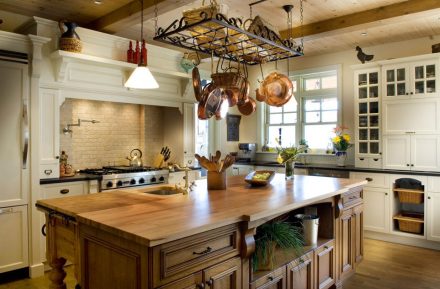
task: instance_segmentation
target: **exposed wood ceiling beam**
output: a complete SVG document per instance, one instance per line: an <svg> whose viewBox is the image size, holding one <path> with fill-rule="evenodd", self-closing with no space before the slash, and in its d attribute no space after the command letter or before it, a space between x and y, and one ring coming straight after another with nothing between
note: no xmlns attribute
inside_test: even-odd
<svg viewBox="0 0 440 289"><path fill-rule="evenodd" d="M292 29L292 38L298 38L302 35L306 38L312 38L320 34L326 33L326 36L333 32L336 33L340 32L339 30L356 26L369 24L380 21L416 13L423 12L435 9L440 9L440 0L409 0L407 1L380 7L355 13L334 18L313 23L307 24L302 27L296 27ZM284 30L280 32L282 38L288 38L288 30Z"/></svg>
<svg viewBox="0 0 440 289"><path fill-rule="evenodd" d="M112 33L116 32L107 30L110 26L115 27L117 22L121 22L119 27L116 29L121 30L129 26L131 21L127 21L128 19L138 15L141 10L140 0L135 0L89 23L86 27L94 30L103 31ZM194 1L192 0L181 0L177 1L167 0L144 0L144 11L153 11L156 4L158 5L160 14L167 12L171 10L176 9ZM140 21L137 18L136 21Z"/></svg>

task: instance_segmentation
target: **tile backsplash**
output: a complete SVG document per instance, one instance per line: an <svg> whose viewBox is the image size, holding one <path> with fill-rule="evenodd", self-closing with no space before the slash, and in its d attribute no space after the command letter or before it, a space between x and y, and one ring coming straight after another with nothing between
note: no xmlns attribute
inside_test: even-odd
<svg viewBox="0 0 440 289"><path fill-rule="evenodd" d="M139 148L144 153L143 160L145 165L151 164L154 155L159 152L163 144L164 135L162 126L163 120L163 108L159 107L120 103L74 99L66 99L60 109L60 147L70 156L68 161L74 169L93 168L111 165L128 165L129 161L125 159L132 149ZM94 124L87 122L82 122L80 127L73 126L71 134L64 135L61 129L69 123L75 123L79 120L95 120L100 122Z"/></svg>

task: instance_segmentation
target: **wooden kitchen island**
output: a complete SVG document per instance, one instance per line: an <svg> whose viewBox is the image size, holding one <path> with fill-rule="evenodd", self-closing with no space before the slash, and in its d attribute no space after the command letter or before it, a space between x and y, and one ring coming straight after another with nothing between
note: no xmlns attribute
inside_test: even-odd
<svg viewBox="0 0 440 289"><path fill-rule="evenodd" d="M178 195L162 196L145 193L146 189L134 189L37 201L37 207L46 213L47 249L47 258L52 268L50 275L51 288L58 289L65 288L63 267L67 259L74 264L76 277L82 289L136 289L159 288L175 289L202 288L228 289L239 288L304 288L321 289L341 286L344 280L352 274L363 253L362 216L362 187L367 181L295 175L294 181L284 179L284 175L277 174L269 186L263 187L249 187L240 175L229 178L226 190L206 190L206 180L197 181L197 187L188 195ZM255 235L257 227L273 219L300 213L309 205L315 206L320 217L318 245L305 247L303 256L296 256L285 251L278 251L274 270L252 272L250 258L255 249Z"/></svg>

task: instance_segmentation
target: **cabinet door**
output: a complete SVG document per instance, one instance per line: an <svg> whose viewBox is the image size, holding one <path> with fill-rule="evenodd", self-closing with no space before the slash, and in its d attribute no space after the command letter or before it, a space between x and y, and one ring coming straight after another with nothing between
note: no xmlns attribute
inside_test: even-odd
<svg viewBox="0 0 440 289"><path fill-rule="evenodd" d="M440 241L440 193L436 192L437 193L428 193L427 202L427 239L429 240L436 241Z"/></svg>
<svg viewBox="0 0 440 289"><path fill-rule="evenodd" d="M193 165L195 161L195 148L196 144L195 139L195 105L192 103L183 103L183 131L184 153L184 164L189 164L189 162Z"/></svg>
<svg viewBox="0 0 440 289"><path fill-rule="evenodd" d="M316 274L315 278L316 282L316 289L326 289L330 287L335 284L336 277L335 272L335 258L334 239L333 241L328 242L315 250L315 258Z"/></svg>
<svg viewBox="0 0 440 289"><path fill-rule="evenodd" d="M0 208L0 238L1 242L0 259L0 273L1 273L21 268L28 266L28 238L27 215L27 205L22 206Z"/></svg>
<svg viewBox="0 0 440 289"><path fill-rule="evenodd" d="M411 170L424 171L440 171L440 137L437 135L423 135L415 134L411 136L411 162L410 164Z"/></svg>
<svg viewBox="0 0 440 289"><path fill-rule="evenodd" d="M344 280L351 275L354 271L354 267L353 248L353 230L354 228L352 214L353 213L352 209L348 209L344 211L339 219L339 230L338 234L339 240L339 247L338 245L339 253L338 252L339 257L338 268L340 279Z"/></svg>
<svg viewBox="0 0 440 289"><path fill-rule="evenodd" d="M196 273L166 285L157 288L160 289L199 289L204 288L204 285L202 281L202 272L198 272Z"/></svg>
<svg viewBox="0 0 440 289"><path fill-rule="evenodd" d="M396 65L391 65L383 66L382 71L383 97L388 98L394 98L398 97L400 98L405 97L407 98L409 94L409 90L408 86L409 80L408 66L405 64L398 64Z"/></svg>
<svg viewBox="0 0 440 289"><path fill-rule="evenodd" d="M287 267L283 266L271 272L270 273L259 278L255 281L250 284L250 289L286 289L286 268Z"/></svg>
<svg viewBox="0 0 440 289"><path fill-rule="evenodd" d="M287 289L313 289L314 283L314 272L313 263L314 265L313 256L313 252L309 252L311 253L306 254L300 258L292 262L287 265Z"/></svg>
<svg viewBox="0 0 440 289"><path fill-rule="evenodd" d="M384 161L384 168L387 169L410 170L410 135L389 135L384 137L384 153L383 157Z"/></svg>
<svg viewBox="0 0 440 289"><path fill-rule="evenodd" d="M24 64L15 63L4 61L0 61L0 84L1 90L0 105L0 179L2 186L0 196L0 207L26 204L28 197L29 156L29 147L27 147L26 154L26 160L24 159L25 145L25 138L24 133L27 128L25 122L30 114L28 104L28 66ZM26 169L23 163L26 162ZM27 116L24 114L27 110Z"/></svg>
<svg viewBox="0 0 440 289"><path fill-rule="evenodd" d="M353 227L354 225L353 234L354 234L353 239L353 245L354 263L357 264L361 262L363 258L363 227L364 219L363 208L363 204L360 204L353 208Z"/></svg>
<svg viewBox="0 0 440 289"><path fill-rule="evenodd" d="M387 188L364 188L363 192L364 210L364 229L366 230L380 232L385 233L389 233L390 208L390 196Z"/></svg>
<svg viewBox="0 0 440 289"><path fill-rule="evenodd" d="M410 94L413 93L414 97L438 97L438 90L436 85L436 81L438 66L438 61L436 60L430 61L418 62L411 65L411 88Z"/></svg>
<svg viewBox="0 0 440 289"><path fill-rule="evenodd" d="M59 162L60 118L60 106L59 93L57 90L45 89L41 89L40 92L40 174L40 179L49 178L59 178Z"/></svg>
<svg viewBox="0 0 440 289"><path fill-rule="evenodd" d="M241 258L234 258L227 261L221 263L204 270L203 271L203 278L206 284L205 288L210 289L237 289L241 288Z"/></svg>

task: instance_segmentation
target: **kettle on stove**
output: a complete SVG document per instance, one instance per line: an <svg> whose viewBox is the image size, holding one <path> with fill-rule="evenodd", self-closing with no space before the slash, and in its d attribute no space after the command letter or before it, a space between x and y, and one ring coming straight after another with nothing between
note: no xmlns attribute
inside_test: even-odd
<svg viewBox="0 0 440 289"><path fill-rule="evenodd" d="M130 161L129 165L133 167L141 167L143 166L142 159L142 153L140 149L133 149L130 153L130 157L125 157Z"/></svg>

